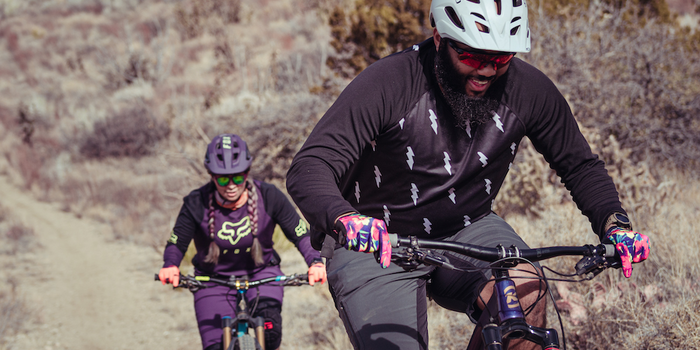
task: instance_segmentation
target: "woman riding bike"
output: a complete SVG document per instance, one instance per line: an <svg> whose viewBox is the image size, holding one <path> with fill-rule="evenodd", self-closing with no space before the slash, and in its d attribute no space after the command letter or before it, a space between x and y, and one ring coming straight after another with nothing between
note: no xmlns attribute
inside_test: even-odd
<svg viewBox="0 0 700 350"><path fill-rule="evenodd" d="M235 134L222 134L214 138L208 146L203 164L211 176L211 181L186 196L164 252L164 263L159 275L161 282L178 286L180 273L178 267L192 239L197 252L192 260L196 275L224 277L245 277L257 279L280 275L279 258L273 248L273 234L275 226L279 225L286 237L296 246L308 265L309 283L326 282L326 270L318 251L311 246L307 227L285 195L273 185L248 177L253 158L243 140ZM194 304L203 350L221 350L222 335L221 318L225 316L235 317L235 293L225 286L213 286L194 292ZM246 296L255 310L253 316L265 317L265 349L278 349L281 342L281 312L284 287L270 284L250 289Z"/></svg>

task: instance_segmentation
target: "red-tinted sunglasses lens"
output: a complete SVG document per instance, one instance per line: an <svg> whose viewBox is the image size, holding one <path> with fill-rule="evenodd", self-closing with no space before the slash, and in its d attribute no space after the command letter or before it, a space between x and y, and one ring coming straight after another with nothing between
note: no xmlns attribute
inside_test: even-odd
<svg viewBox="0 0 700 350"><path fill-rule="evenodd" d="M474 68L479 69L490 63L494 65L494 69L498 70L498 67L506 64L516 55L512 53L500 54L486 54L467 51L456 46L456 45L453 41L449 41L450 46L457 52L458 58L461 62Z"/></svg>

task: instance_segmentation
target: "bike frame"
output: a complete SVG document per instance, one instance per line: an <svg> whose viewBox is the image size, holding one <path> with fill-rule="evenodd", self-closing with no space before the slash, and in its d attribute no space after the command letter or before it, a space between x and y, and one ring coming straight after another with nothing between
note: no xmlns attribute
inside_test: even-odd
<svg viewBox="0 0 700 350"><path fill-rule="evenodd" d="M392 261L405 269L415 269L419 264L431 265L451 269L456 269L444 256L432 254L428 249L447 250L490 263L494 279L493 295L483 311L488 313L488 322L477 324L467 350L500 350L506 348L510 340L522 339L539 344L543 350L560 349L557 330L538 327L527 324L524 312L518 298L514 281L510 277L508 270L518 265L519 260L534 262L567 255L584 257L576 265L576 274L580 276L595 275L610 267L620 268L619 258L613 246L609 244L539 248L522 250L514 246L507 248L500 246L493 248L471 245L467 243L424 240L411 236L404 238L390 233L391 247L405 247L406 251L393 253Z"/></svg>
<svg viewBox="0 0 700 350"><path fill-rule="evenodd" d="M252 317L249 312L245 296L246 292L252 287L275 282L283 282L282 286L298 286L308 284L308 274L291 274L271 277L252 281L242 278L228 279L224 279L207 276L186 276L180 275L180 287L187 288L192 292L208 287L202 282L210 282L231 288L236 290L236 304L235 309L236 315L235 320L229 316L222 317L223 342L224 349L228 350L235 338L241 338L248 333L249 328L255 330L255 337L261 350L265 350L264 337L264 317ZM159 280L157 273L154 280Z"/></svg>

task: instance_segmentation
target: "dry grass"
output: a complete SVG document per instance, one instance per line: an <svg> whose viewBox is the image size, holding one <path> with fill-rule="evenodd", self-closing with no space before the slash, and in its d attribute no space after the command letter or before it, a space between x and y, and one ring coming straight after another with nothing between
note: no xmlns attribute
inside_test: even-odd
<svg viewBox="0 0 700 350"><path fill-rule="evenodd" d="M14 275L13 269L15 264L23 254L32 250L39 244L34 239L34 232L22 223L11 217L10 211L0 203L0 253L5 256L0 257L4 267L1 275L3 282L0 286L0 349L6 349L12 337L25 330L28 325L37 317L36 313L17 290L18 280Z"/></svg>

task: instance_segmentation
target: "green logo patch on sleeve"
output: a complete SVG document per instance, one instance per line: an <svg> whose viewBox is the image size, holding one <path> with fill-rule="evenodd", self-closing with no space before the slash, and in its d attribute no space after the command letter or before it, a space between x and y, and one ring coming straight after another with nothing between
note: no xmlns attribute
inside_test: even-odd
<svg viewBox="0 0 700 350"><path fill-rule="evenodd" d="M299 224L295 229L297 236L302 236L308 232L308 230L305 222L301 219L300 218Z"/></svg>

